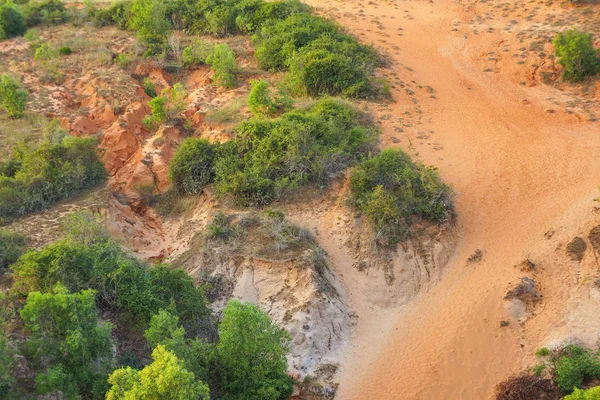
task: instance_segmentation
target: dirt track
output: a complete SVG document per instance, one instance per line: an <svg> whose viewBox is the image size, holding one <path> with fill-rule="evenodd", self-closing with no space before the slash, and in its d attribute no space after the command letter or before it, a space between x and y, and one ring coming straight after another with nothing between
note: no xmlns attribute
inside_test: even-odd
<svg viewBox="0 0 600 400"><path fill-rule="evenodd" d="M363 314L341 372L339 399L480 399L492 397L494 384L527 366L527 359L546 337L551 326L559 324L561 315L543 316L521 325L513 323L507 328L500 328L500 320L510 320L502 300L506 290L523 274L513 266L531 254L540 254L549 249L544 233L556 229L568 236L589 222L592 201L598 194L600 158L600 140L597 123L580 121L577 116L553 109L547 98L559 95L549 86L526 87L518 84L509 71L486 73L476 59L503 38L500 29L484 38L468 39L452 28L473 17L477 5L466 7L453 1L339 2L317 0L309 2L348 28L364 41L386 49L393 58L392 69L403 82L434 89L435 100L422 91L412 94L397 85L393 92L396 102L389 111L391 118L384 119L383 147L400 146L411 149L426 163L437 166L442 176L455 190L460 237L456 253L439 285L390 315L385 311ZM560 272L548 271L547 290L547 312L562 313ZM392 121L419 109L418 122L398 133ZM469 265L465 260L477 249L484 250L483 261ZM489 23L502 26L501 21L492 18ZM357 303L356 308L370 309Z"/></svg>

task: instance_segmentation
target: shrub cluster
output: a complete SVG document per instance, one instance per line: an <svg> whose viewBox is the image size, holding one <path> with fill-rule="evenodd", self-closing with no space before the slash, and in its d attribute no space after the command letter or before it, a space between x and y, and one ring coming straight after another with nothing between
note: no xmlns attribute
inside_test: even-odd
<svg viewBox="0 0 600 400"><path fill-rule="evenodd" d="M452 213L451 189L443 183L434 169L413 162L407 154L400 150L388 149L371 158L360 163L352 173L350 184L352 195L352 203L360 213L368 217L375 229L377 240L384 245L393 245L408 236L414 218L440 223L448 220Z"/></svg>
<svg viewBox="0 0 600 400"><path fill-rule="evenodd" d="M213 78L218 85L227 88L233 88L236 84L236 74L239 69L235 60L235 56L232 51L226 43L215 45L209 56L205 60L206 64L210 65L214 73Z"/></svg>
<svg viewBox="0 0 600 400"><path fill-rule="evenodd" d="M209 391L213 399L242 399L253 398L283 400L291 395L292 383L286 373L287 365L286 354L289 348L289 334L278 327L254 305L232 301L224 309L222 322L216 332L201 289L195 287L191 278L183 270L174 270L165 265L148 266L127 254L110 237L91 213L72 214L64 225L66 230L64 239L25 254L11 267L14 273L14 282L11 295L13 301L26 300L20 312L25 340L24 346L15 349L26 359L31 372L35 373L35 389L38 394L53 397L102 399L128 399L132 398L165 399L208 399ZM4 312L8 301L0 295L0 388L11 398L28 398L25 392L32 386L14 373L13 344L9 344L5 323L15 317ZM135 355L127 356L131 344L145 330L147 349L154 349L151 362L147 364ZM115 346L121 357L119 362L115 356Z"/></svg>
<svg viewBox="0 0 600 400"><path fill-rule="evenodd" d="M44 25L55 25L67 22L68 18L68 14L63 2L60 0L44 0L42 1L31 1L26 4L23 9L24 14L27 26L31 27L43 24Z"/></svg>
<svg viewBox="0 0 600 400"><path fill-rule="evenodd" d="M271 119L253 118L238 125L235 140L222 144L210 144L190 138L180 154L175 155L176 162L172 165L171 174L178 190L188 193L198 193L209 177L213 177L219 194L231 193L241 205L265 205L292 190L310 183L324 184L331 178L337 176L348 166L364 157L372 150L377 131L358 110L345 103L327 98L319 101L307 109L288 112L277 118Z"/></svg>
<svg viewBox="0 0 600 400"><path fill-rule="evenodd" d="M266 80L253 80L251 83L251 88L248 99L248 105L253 115L258 116L273 116L278 113L290 111L293 108L294 100L280 88L279 93L274 95L270 89Z"/></svg>
<svg viewBox="0 0 600 400"><path fill-rule="evenodd" d="M27 97L27 92L22 89L20 82L6 74L2 74L0 77L0 108L6 112L9 118L21 118L25 112Z"/></svg>
<svg viewBox="0 0 600 400"><path fill-rule="evenodd" d="M11 38L17 36L21 36L25 34L27 27L23 13L13 4L8 2L0 6L0 40Z"/></svg>
<svg viewBox="0 0 600 400"><path fill-rule="evenodd" d="M34 149L29 149L22 146L15 149L13 157L6 161L0 163L0 219L10 218L41 210L61 200L71 196L80 190L94 186L104 181L106 173L96 153L96 140L92 138L77 138L66 136L57 143L46 142Z"/></svg>
<svg viewBox="0 0 600 400"><path fill-rule="evenodd" d="M287 78L290 88L298 95L318 96L326 94L353 97L365 97L375 93L375 88L369 78L373 68L379 63L377 55L371 47L359 44L354 37L348 35L336 24L324 18L306 14L298 14L283 20L265 25L254 34L253 41L256 46L256 56L261 67L266 70L291 70Z"/></svg>
<svg viewBox="0 0 600 400"><path fill-rule="evenodd" d="M564 68L562 79L566 80L575 81L582 81L585 77L597 74L600 70L600 59L598 56L598 50L594 48L592 35L572 29L557 34L553 41L556 56L560 57L559 62Z"/></svg>

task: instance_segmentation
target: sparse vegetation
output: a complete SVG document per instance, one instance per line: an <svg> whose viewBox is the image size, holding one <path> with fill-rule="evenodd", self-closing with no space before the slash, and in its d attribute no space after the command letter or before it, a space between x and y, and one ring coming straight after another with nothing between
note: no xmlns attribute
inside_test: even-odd
<svg viewBox="0 0 600 400"><path fill-rule="evenodd" d="M183 49L182 54L182 60L185 67L189 68L198 66L206 63L207 58L213 53L214 49L214 45L207 41L202 39L194 38L191 44Z"/></svg>
<svg viewBox="0 0 600 400"><path fill-rule="evenodd" d="M251 83L251 88L248 100L248 104L252 113L258 116L272 116L276 111L275 105L268 92L268 83L264 80L253 80Z"/></svg>
<svg viewBox="0 0 600 400"><path fill-rule="evenodd" d="M151 115L146 116L144 119L144 124L148 127L153 129L165 123L177 123L183 121L183 116L182 114L185 109L185 97L187 96L187 92L183 86L180 83L176 84L164 94L165 90L161 94L161 96L157 96L148 102L151 109Z"/></svg>
<svg viewBox="0 0 600 400"><path fill-rule="evenodd" d="M452 213L451 189L442 183L435 170L413 162L408 155L400 150L394 150L388 149L373 157L360 163L352 173L350 184L352 195L352 203L360 213L366 216L372 223L376 231L376 241L383 245L392 246L409 235L411 226L415 218L438 223L448 221Z"/></svg>
<svg viewBox="0 0 600 400"><path fill-rule="evenodd" d="M42 1L31 1L26 4L23 9L27 26L32 27L38 25L55 25L63 23L68 20L68 14L63 2L60 0L44 0Z"/></svg>
<svg viewBox="0 0 600 400"><path fill-rule="evenodd" d="M154 84L149 78L145 78L143 82L143 85L144 91L149 97L153 98L157 96L157 92Z"/></svg>
<svg viewBox="0 0 600 400"><path fill-rule="evenodd" d="M22 89L20 82L6 74L2 74L0 77L0 108L5 111L9 118L21 118L25 112L27 97L27 92Z"/></svg>
<svg viewBox="0 0 600 400"><path fill-rule="evenodd" d="M553 41L556 55L560 58L559 63L564 67L563 76L563 80L580 81L584 79L588 76L594 75L600 72L600 59L598 56L598 50L594 48L591 34L578 31L573 29L560 33L558 33Z"/></svg>

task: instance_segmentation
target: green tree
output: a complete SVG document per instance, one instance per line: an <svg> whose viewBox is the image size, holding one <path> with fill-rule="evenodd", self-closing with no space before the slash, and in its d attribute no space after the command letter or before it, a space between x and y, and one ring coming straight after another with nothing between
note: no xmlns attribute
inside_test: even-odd
<svg viewBox="0 0 600 400"><path fill-rule="evenodd" d="M0 77L0 106L7 114L9 118L21 118L23 115L26 108L27 92L22 89L21 85L18 81L6 74L2 74Z"/></svg>
<svg viewBox="0 0 600 400"><path fill-rule="evenodd" d="M564 67L563 80L580 81L586 77L600 72L600 60L598 57L598 51L594 48L592 35L572 29L557 34L553 41L555 48L555 54L560 58L559 63Z"/></svg>
<svg viewBox="0 0 600 400"><path fill-rule="evenodd" d="M259 310L257 306L253 304L242 303L236 300L231 300L223 311L223 319L219 327L220 337L218 348L223 368L223 390L225 399L243 399L280 400L287 399L292 392L292 381L286 373L287 367L286 355L289 349L290 338L288 333L271 321L267 314Z"/></svg>
<svg viewBox="0 0 600 400"><path fill-rule="evenodd" d="M215 45L212 54L206 59L206 63L210 65L214 73L214 79L217 84L225 88L233 88L236 84L237 80L236 75L239 69L235 60L235 56L232 51L226 43L224 43Z"/></svg>
<svg viewBox="0 0 600 400"><path fill-rule="evenodd" d="M106 381L113 357L112 341L110 333L112 328L108 323L99 324L95 298L96 292L92 290L84 290L78 293L70 294L62 285L57 285L51 293L32 292L28 294L27 301L20 314L24 322L24 329L29 335L25 351L40 373L36 379L38 391L44 394L60 391L68 393L92 394L99 399L106 390Z"/></svg>
<svg viewBox="0 0 600 400"><path fill-rule="evenodd" d="M212 181L214 177L214 163L217 151L218 145L209 143L207 139L186 138L179 147L170 165L170 176L173 184L179 193L197 194L201 192L204 186Z"/></svg>
<svg viewBox="0 0 600 400"><path fill-rule="evenodd" d="M171 29L171 24L166 14L166 2L159 0L133 0L130 11L129 26L137 32L138 39L147 46L146 56L151 56L160 54L165 52L168 34Z"/></svg>
<svg viewBox="0 0 600 400"><path fill-rule="evenodd" d="M0 31L4 32L4 38L10 38L17 36L23 36L27 29L24 15L22 13L11 1L7 1L6 3L0 6ZM3 37L0 36L1 40Z"/></svg>
<svg viewBox="0 0 600 400"><path fill-rule="evenodd" d="M182 362L173 353L166 350L162 345L157 345L152 354L153 362L140 371L128 367L116 370L109 376L109 382L112 386L106 395L106 400L187 400L196 399L209 400L209 388L202 381L197 381L193 373L186 370Z"/></svg>

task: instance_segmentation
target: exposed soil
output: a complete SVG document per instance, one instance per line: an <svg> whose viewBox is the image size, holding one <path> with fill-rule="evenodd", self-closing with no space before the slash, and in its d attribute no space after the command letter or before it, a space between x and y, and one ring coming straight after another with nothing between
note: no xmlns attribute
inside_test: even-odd
<svg viewBox="0 0 600 400"><path fill-rule="evenodd" d="M592 346L600 326L593 310L600 306L600 293L593 283L599 276L596 258L587 253L574 266L564 248L576 236L585 238L598 219L593 200L597 196L598 178L593 172L600 167L598 127L596 120L598 98L595 79L576 85L560 83L550 40L556 32L577 24L597 33L598 13L596 8L586 11L551 2L363 1L313 1L308 2L320 8L321 12L336 19L364 41L384 50L391 59L390 78L396 103L376 108L384 130L382 146L402 146L425 162L439 167L442 177L456 189L458 248L439 283L396 310L385 313L358 311L359 321L340 373L339 399L444 399L481 399L493 397L496 384L534 364L534 352L539 346L556 344L575 336ZM535 265L535 279L543 288L543 298L534 315L523 324L517 322L503 296L518 283L523 274L518 265L525 257ZM476 248L485 249L485 255L479 263L464 263ZM500 329L500 321L515 321Z"/></svg>

